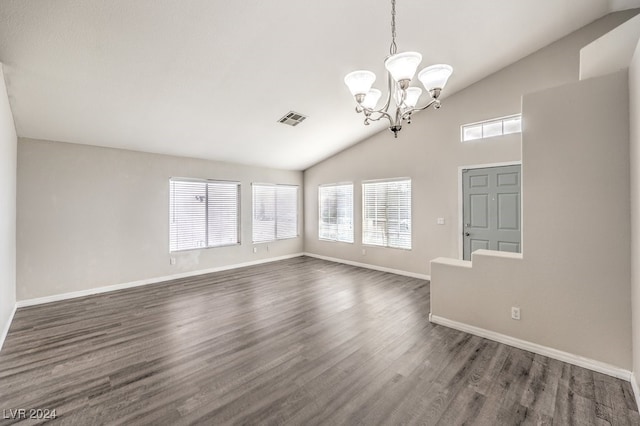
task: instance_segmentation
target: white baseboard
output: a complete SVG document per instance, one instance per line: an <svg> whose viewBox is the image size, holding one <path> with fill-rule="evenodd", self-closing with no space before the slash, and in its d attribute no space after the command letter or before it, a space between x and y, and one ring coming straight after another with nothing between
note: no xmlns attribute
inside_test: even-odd
<svg viewBox="0 0 640 426"><path fill-rule="evenodd" d="M485 338L514 347L545 356L594 371L628 381L634 382L631 371L605 363L541 345L470 325L429 314L429 320L433 323L445 326Z"/></svg>
<svg viewBox="0 0 640 426"><path fill-rule="evenodd" d="M395 269L374 265L347 260L336 258L305 252L304 255L307 256L329 261L370 269L385 272L387 272L399 275L415 278L427 280L431 279L429 275L416 273Z"/></svg>
<svg viewBox="0 0 640 426"><path fill-rule="evenodd" d="M288 259L303 256L303 252L294 254L281 256L236 264L222 266L200 270L147 279L124 283L72 292L31 299L21 300L16 303L17 307L25 307L65 300L92 295L136 287L168 281L176 279L185 278L204 274L234 269Z"/></svg>
<svg viewBox="0 0 640 426"><path fill-rule="evenodd" d="M2 333L0 336L0 351L2 348L9 331L12 322L17 309L17 304L16 302L13 309L3 330L2 329Z"/></svg>
<svg viewBox="0 0 640 426"><path fill-rule="evenodd" d="M639 406L640 408L640 388L637 381L636 371L632 372L630 380L635 399L638 408Z"/></svg>

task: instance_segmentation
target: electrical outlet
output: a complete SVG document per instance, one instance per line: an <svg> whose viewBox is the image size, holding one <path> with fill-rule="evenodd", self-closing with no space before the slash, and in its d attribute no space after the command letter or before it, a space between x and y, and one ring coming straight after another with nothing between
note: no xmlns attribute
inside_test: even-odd
<svg viewBox="0 0 640 426"><path fill-rule="evenodd" d="M176 263L176 259L173 257L171 257L170 260L170 265L175 265Z"/></svg>
<svg viewBox="0 0 640 426"><path fill-rule="evenodd" d="M257 253L258 252L258 248L257 247L253 247L253 253Z"/></svg>
<svg viewBox="0 0 640 426"><path fill-rule="evenodd" d="M521 316L519 307L512 307L511 310L511 318L514 320L520 320Z"/></svg>
<svg viewBox="0 0 640 426"><path fill-rule="evenodd" d="M445 218L437 218L437 224L440 225L444 225L445 223Z"/></svg>

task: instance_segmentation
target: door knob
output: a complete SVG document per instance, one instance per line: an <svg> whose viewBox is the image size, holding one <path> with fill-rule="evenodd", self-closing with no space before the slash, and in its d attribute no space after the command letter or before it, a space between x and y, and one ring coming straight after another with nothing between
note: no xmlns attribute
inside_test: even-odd
<svg viewBox="0 0 640 426"><path fill-rule="evenodd" d="M464 235L468 237L470 236L470 233L469 232L465 232L465 234Z"/></svg>

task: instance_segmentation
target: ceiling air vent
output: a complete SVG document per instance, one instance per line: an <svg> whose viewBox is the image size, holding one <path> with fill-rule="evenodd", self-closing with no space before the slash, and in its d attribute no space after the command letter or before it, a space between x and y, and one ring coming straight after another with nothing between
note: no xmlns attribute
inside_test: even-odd
<svg viewBox="0 0 640 426"><path fill-rule="evenodd" d="M306 119L307 117L299 113L292 111L291 111L277 121L278 122L292 126L296 126Z"/></svg>

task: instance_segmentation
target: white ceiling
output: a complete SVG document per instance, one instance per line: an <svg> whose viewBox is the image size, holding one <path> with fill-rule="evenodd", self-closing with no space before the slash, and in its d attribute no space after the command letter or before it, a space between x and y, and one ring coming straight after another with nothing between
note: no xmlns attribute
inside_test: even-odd
<svg viewBox="0 0 640 426"><path fill-rule="evenodd" d="M382 129L378 126L363 127L361 116L355 114L353 101L342 81L345 74L355 69L370 68L383 80L383 61L389 50L390 2L379 0L235 1L203 0L0 0L0 54L18 134L23 137L71 142L290 169L302 170ZM397 0L398 51L417 50L423 54L423 65L445 62L455 69L446 91L449 95L613 10L638 6L638 0ZM284 126L276 121L291 109L310 117L297 127Z"/></svg>

